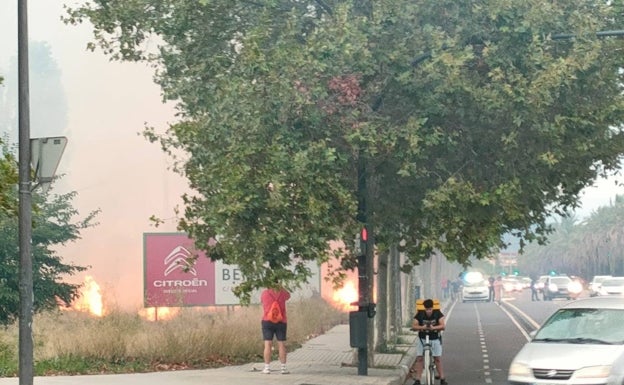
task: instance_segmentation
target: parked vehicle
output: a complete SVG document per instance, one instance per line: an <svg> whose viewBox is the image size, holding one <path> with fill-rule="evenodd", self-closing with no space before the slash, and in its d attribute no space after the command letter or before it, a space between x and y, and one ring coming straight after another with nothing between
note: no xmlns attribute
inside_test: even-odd
<svg viewBox="0 0 624 385"><path fill-rule="evenodd" d="M518 292L522 291L524 287L522 282L516 278L514 277L506 277L508 278L503 278L503 286L505 291L508 292L512 292L516 291Z"/></svg>
<svg viewBox="0 0 624 385"><path fill-rule="evenodd" d="M531 333L532 338L517 354L511 363L508 374L508 383L514 385L548 385L555 384L568 385L591 384L624 385L624 300L620 297L595 297L578 300L566 304L549 317L537 331Z"/></svg>
<svg viewBox="0 0 624 385"><path fill-rule="evenodd" d="M545 283L543 291L543 297L544 301L550 300L557 298L576 299L582 292L583 288L580 282L572 280L569 276L549 276Z"/></svg>
<svg viewBox="0 0 624 385"><path fill-rule="evenodd" d="M602 283L604 280L613 277L610 275L596 275L589 284L588 286L590 298L591 297L599 295L599 291Z"/></svg>
<svg viewBox="0 0 624 385"><path fill-rule="evenodd" d="M624 277L612 277L603 281L599 290L599 295L605 296L608 295L624 295Z"/></svg>

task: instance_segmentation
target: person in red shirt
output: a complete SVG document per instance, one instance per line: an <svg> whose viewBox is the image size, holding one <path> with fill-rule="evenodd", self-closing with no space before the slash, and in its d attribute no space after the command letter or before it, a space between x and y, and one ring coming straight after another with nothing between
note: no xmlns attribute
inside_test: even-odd
<svg viewBox="0 0 624 385"><path fill-rule="evenodd" d="M266 288L261 294L261 301L263 308L263 317L261 322L262 328L262 332L264 343L264 350L263 355L265 364L262 373L267 374L271 374L270 366L272 345L274 337L277 339L279 359L281 366L281 374L288 374L289 372L286 367L287 353L285 344L287 332L286 302L291 296L289 292L282 287L278 285L277 288ZM282 315L282 321L275 323L271 322L269 314L274 301L277 301Z"/></svg>

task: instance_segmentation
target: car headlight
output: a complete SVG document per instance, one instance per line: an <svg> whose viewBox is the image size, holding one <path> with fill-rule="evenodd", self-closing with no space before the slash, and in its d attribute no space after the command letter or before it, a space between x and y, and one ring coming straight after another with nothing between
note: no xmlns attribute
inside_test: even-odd
<svg viewBox="0 0 624 385"><path fill-rule="evenodd" d="M574 378L605 378L609 377L611 370L611 365L604 365L600 366L585 367L574 372Z"/></svg>
<svg viewBox="0 0 624 385"><path fill-rule="evenodd" d="M532 377L532 372L529 366L523 363L516 362L512 362L509 369L509 376L528 377Z"/></svg>

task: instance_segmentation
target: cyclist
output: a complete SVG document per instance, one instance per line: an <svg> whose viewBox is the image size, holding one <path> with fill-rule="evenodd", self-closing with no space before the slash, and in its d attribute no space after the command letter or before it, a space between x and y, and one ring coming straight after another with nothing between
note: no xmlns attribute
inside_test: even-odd
<svg viewBox="0 0 624 385"><path fill-rule="evenodd" d="M437 372L440 378L440 385L447 385L443 370L441 359L442 355L442 348L440 331L445 330L445 323L444 314L438 309L434 309L434 303L432 299L426 299L423 303L425 310L416 312L411 329L419 331L416 345L417 355L415 363L416 377L414 385L419 385L423 370L423 345L426 334L425 330L431 330L429 336L432 347L432 352Z"/></svg>

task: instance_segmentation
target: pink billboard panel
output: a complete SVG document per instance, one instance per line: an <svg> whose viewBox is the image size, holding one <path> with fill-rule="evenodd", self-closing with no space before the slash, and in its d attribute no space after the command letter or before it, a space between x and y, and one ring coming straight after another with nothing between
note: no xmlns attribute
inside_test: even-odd
<svg viewBox="0 0 624 385"><path fill-rule="evenodd" d="M144 233L144 307L153 307L209 306L215 304L215 267L213 262L201 251L195 249L193 240L184 233ZM195 257L195 263L190 261Z"/></svg>

